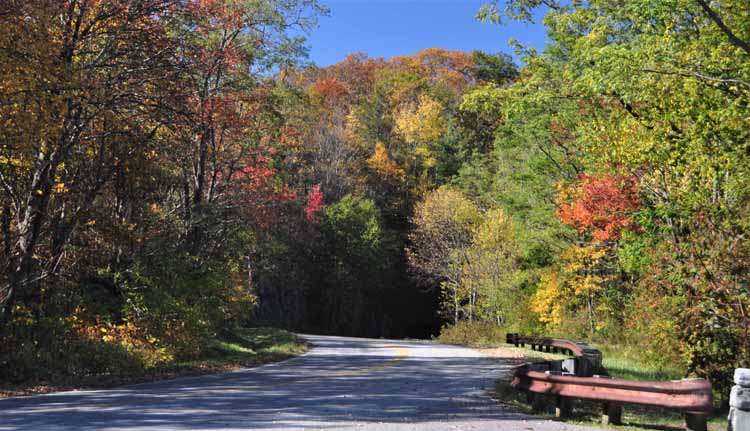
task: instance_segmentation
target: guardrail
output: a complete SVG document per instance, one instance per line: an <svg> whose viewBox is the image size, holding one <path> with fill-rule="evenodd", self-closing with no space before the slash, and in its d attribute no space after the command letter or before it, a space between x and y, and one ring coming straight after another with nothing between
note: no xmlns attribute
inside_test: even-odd
<svg viewBox="0 0 750 431"><path fill-rule="evenodd" d="M602 372L602 353L583 342L576 342L564 339L559 339L543 337L528 336L524 336L514 333L509 333L505 335L507 344L513 344L517 347L525 347L526 344L530 345L533 350L553 352L569 353L578 359L573 363L567 363L563 362L561 371L569 372L582 377L590 377L596 372Z"/></svg>
<svg viewBox="0 0 750 431"><path fill-rule="evenodd" d="M693 431L707 431L707 415L713 410L713 397L711 383L703 379L693 379L663 382L657 381L633 381L596 375L582 376L567 369L568 361L553 361L525 364L516 368L511 386L526 392L534 410L545 410L546 398L554 397L556 416L563 418L572 415L572 399L584 399L602 402L602 424L621 424L622 404L635 404L660 407L678 410L685 414L687 429ZM508 343L522 346L528 344L535 348L557 349L569 351L579 359L587 361L587 347L589 354L599 358L599 368L601 368L601 353L582 343L576 343L566 340L537 337L524 337L517 334L508 334Z"/></svg>

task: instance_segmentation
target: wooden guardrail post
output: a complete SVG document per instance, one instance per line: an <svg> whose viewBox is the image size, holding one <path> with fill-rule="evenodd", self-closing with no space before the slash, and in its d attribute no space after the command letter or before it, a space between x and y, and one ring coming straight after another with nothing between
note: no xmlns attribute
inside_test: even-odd
<svg viewBox="0 0 750 431"><path fill-rule="evenodd" d="M707 415L704 413L685 413L686 430L691 431L707 431Z"/></svg>
<svg viewBox="0 0 750 431"><path fill-rule="evenodd" d="M508 344L512 344L516 347L518 347L519 343L518 342L518 334L516 333L506 333L506 343Z"/></svg>
<svg viewBox="0 0 750 431"><path fill-rule="evenodd" d="M556 401L555 416L558 418L567 418L571 417L572 413L572 399L567 397L557 396Z"/></svg>
<svg viewBox="0 0 750 431"><path fill-rule="evenodd" d="M538 412L542 412L546 411L545 395L544 395L540 393L533 393L532 403L531 406L533 411Z"/></svg>
<svg viewBox="0 0 750 431"><path fill-rule="evenodd" d="M603 425L620 425L622 422L622 415L623 409L622 404L617 403L613 402L607 402L603 403L602 416L601 421Z"/></svg>
<svg viewBox="0 0 750 431"><path fill-rule="evenodd" d="M736 369L734 375L734 385L731 391L730 398L729 428L728 426L729 431L739 431L750 430L750 369Z"/></svg>

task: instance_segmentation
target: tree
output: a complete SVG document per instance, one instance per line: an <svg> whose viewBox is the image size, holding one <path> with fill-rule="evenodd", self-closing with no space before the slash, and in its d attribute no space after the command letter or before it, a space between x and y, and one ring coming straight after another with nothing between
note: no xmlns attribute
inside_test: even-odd
<svg viewBox="0 0 750 431"><path fill-rule="evenodd" d="M308 194L307 200L307 204L305 208L305 216L308 221L315 223L319 222L319 217L325 206L324 195L321 190L319 185L315 185Z"/></svg>
<svg viewBox="0 0 750 431"><path fill-rule="evenodd" d="M471 244L466 252L467 258L463 265L461 278L462 284L469 297L468 320L481 319L487 321L494 321L499 325L507 322L508 316L513 314L516 302L523 297L518 290L518 246L515 240L515 230L512 219L501 209L494 209L483 214L483 221L473 232Z"/></svg>
<svg viewBox="0 0 750 431"><path fill-rule="evenodd" d="M384 286L380 285L378 274L388 266L386 251L390 244L381 225L379 211L372 200L347 195L338 202L327 207L321 228L331 260L328 272L326 290L321 293L319 313L326 329L338 333L357 334L365 332L366 326L375 327L381 326L378 321L382 317L382 313L373 312L378 305L378 297Z"/></svg>
<svg viewBox="0 0 750 431"><path fill-rule="evenodd" d="M480 51L473 51L471 55L475 69L474 74L478 80L494 84L500 86L506 85L511 83L518 78L518 70L512 59L509 55L501 53L495 54L490 54Z"/></svg>
<svg viewBox="0 0 750 431"><path fill-rule="evenodd" d="M192 0L186 4L186 9L174 31L184 42L183 58L191 66L182 83L184 109L189 114L174 126L175 136L185 147L184 157L175 161L181 170L184 207L183 212L187 228L187 248L197 255L201 245L206 245L205 231L208 221L207 206L214 204L221 197L222 187L230 187L233 180L242 178L242 171L256 171L263 168L254 164L268 159L267 153L273 150L262 139L274 133L273 128L278 125L265 103L268 91L260 84L259 75L273 66L292 62L302 52L301 39L290 34L292 30L306 31L315 23L316 14L325 11L314 1L303 0L287 1L265 0L260 2Z"/></svg>
<svg viewBox="0 0 750 431"><path fill-rule="evenodd" d="M2 79L2 116L7 123L0 130L3 143L0 170L4 191L2 201L5 214L6 268L1 298L3 316L17 298L39 300L38 280L63 273L65 250L75 230L84 222L105 185L123 168L129 158L146 150L165 120L163 105L181 70L173 62L170 38L164 30L175 2L146 0L135 2L15 2L1 18L3 22L0 64L14 65Z"/></svg>
<svg viewBox="0 0 750 431"><path fill-rule="evenodd" d="M412 243L408 251L410 264L426 281L438 281L448 297L444 312L452 317L454 324L459 321L461 310L461 302L466 298L461 294L463 265L468 263L468 250L471 245L473 232L482 220L481 212L472 202L461 193L446 187L442 187L426 195L423 201L419 202L415 208L413 222L414 228L409 237Z"/></svg>
<svg viewBox="0 0 750 431"><path fill-rule="evenodd" d="M563 168L575 168L564 180L572 184L575 177L590 176L575 193L591 190L562 204L557 214L585 235L613 242L613 250L632 261L633 239L654 251L637 260L651 267L640 274L631 273L614 279L622 293L636 285L640 293L658 284L659 306L673 314L661 328L673 328L683 347L686 368L711 377L716 385L729 383L715 361L708 367L710 352L733 351L735 355L720 356L725 369L749 361L743 347L746 322L742 312L723 309L717 298L743 284L744 280L716 277L732 271L730 262L710 258L732 241L734 250L743 250L744 237L730 239L730 232L747 218L747 134L744 120L748 115L750 64L747 50L750 32L747 8L732 0L711 3L700 0L657 1L643 0L628 3L627 8L614 1L583 3L517 0L490 3L480 13L480 17L497 21L502 18L531 19L538 7L546 10L545 22L552 42L544 52L525 50L525 69L509 93L514 94L505 116L522 112L531 122L538 122L531 109L542 102L554 107L549 124L566 133L557 148L564 157L555 159ZM638 178L637 199L631 187L615 178ZM687 296L695 307L674 306ZM712 330L699 322L712 322L723 321ZM636 219L642 232L630 232ZM705 356L690 346L700 343ZM627 215L633 207L638 207L637 215ZM597 173L612 175L613 182Z"/></svg>
<svg viewBox="0 0 750 431"><path fill-rule="evenodd" d="M636 178L630 177L605 176L599 179L582 173L576 185L568 189L561 189L561 202L557 211L558 217L565 223L577 229L579 233L589 232L594 241L615 241L619 239L623 229L633 229L637 227L631 215L640 206L640 200L637 194Z"/></svg>

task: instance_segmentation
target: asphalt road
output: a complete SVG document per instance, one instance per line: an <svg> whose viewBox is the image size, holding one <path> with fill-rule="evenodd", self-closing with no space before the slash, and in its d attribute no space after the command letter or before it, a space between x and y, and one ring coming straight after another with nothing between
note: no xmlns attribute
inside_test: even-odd
<svg viewBox="0 0 750 431"><path fill-rule="evenodd" d="M281 363L216 375L185 378L107 390L70 392L0 401L0 430L285 430L318 429L383 431L428 430L520 431L533 430L551 431L592 429L539 419L507 411L492 401L487 392L496 377L508 372L511 364L500 364L470 349L416 341L379 340L316 336L304 336L316 346L308 354Z"/></svg>

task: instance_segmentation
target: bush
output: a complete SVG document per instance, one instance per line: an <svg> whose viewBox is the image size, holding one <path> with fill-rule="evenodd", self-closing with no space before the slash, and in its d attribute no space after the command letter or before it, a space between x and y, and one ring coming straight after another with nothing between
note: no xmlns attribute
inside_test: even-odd
<svg viewBox="0 0 750 431"><path fill-rule="evenodd" d="M506 329L501 326L494 323L484 322L479 322L461 321L455 325L447 325L442 328L438 339L441 343L474 346L487 346L505 342Z"/></svg>

